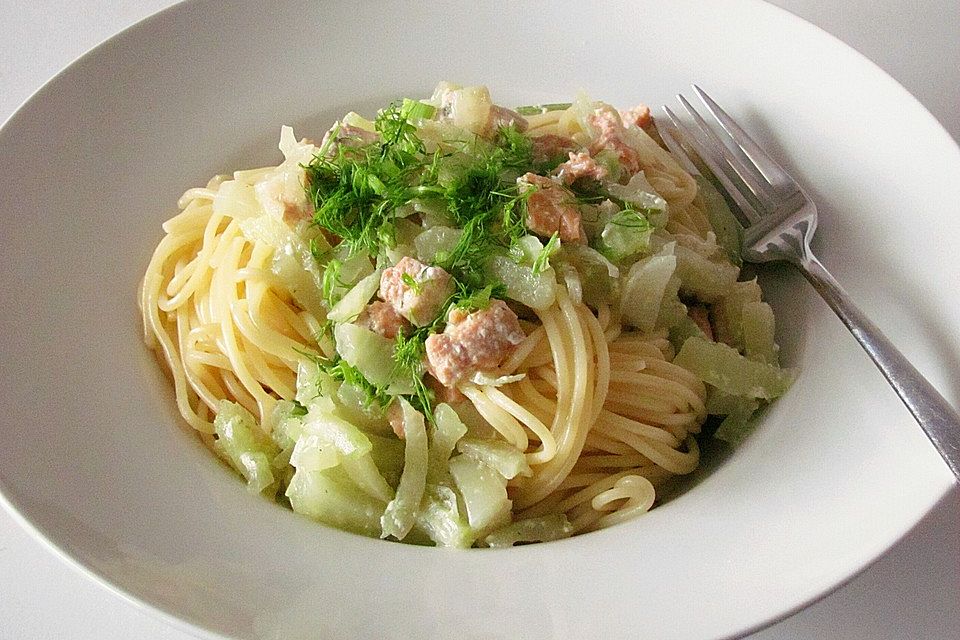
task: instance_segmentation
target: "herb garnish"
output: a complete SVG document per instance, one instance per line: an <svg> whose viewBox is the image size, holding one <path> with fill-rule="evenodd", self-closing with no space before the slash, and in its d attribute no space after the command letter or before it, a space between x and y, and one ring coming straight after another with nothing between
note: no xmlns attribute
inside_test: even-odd
<svg viewBox="0 0 960 640"><path fill-rule="evenodd" d="M433 322L406 335L398 335L394 350L394 377L412 382L413 392L407 399L432 422L433 393L423 382L426 338L443 328L451 307L471 311L487 307L491 299L506 297L505 286L491 283L486 267L494 254L510 252L528 232L525 225L527 190L519 189L516 178L533 167L533 142L514 126L499 129L492 139L445 140L429 153L418 133L418 124L434 115L435 107L407 99L380 111L373 125L379 139L365 142L357 136L335 140L344 127L334 128L330 143L305 167L307 190L315 209L313 224L340 238L347 251L328 261L322 279L322 295L331 307L344 284L339 277L345 260L362 253L378 259L396 244L395 216L400 208L414 200L441 202L452 223L462 231L454 247L435 256L433 263L453 275L456 292L447 300ZM370 402L389 403L389 394L368 382L358 370L338 358L320 365L329 375L363 389ZM533 268L537 274L545 270L559 241L554 237L537 257ZM421 284L408 275L402 280L416 292Z"/></svg>

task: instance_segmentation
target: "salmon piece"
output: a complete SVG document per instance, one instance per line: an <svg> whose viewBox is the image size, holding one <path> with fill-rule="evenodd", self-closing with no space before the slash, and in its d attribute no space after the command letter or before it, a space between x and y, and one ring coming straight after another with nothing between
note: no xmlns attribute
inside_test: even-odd
<svg viewBox="0 0 960 640"><path fill-rule="evenodd" d="M632 125L641 128L645 128L650 125L652 121L652 117L650 109L647 105L641 103L630 109L618 111L625 126Z"/></svg>
<svg viewBox="0 0 960 640"><path fill-rule="evenodd" d="M527 228L539 236L549 237L557 232L562 242L581 243L585 241L585 233L582 226L581 216L573 194L567 188L548 177L528 173L517 180L522 191L534 190L527 198Z"/></svg>
<svg viewBox="0 0 960 640"><path fill-rule="evenodd" d="M597 138L590 147L590 151L593 156L605 149L609 149L615 153L625 176L631 176L641 170L639 155L636 150L624 141L625 130L616 112L605 110L599 110L588 117L588 122L597 130Z"/></svg>
<svg viewBox="0 0 960 640"><path fill-rule="evenodd" d="M374 301L362 310L356 322L360 326L364 327L388 339L395 339L398 335L406 333L411 326L405 318L399 315L390 304L380 301Z"/></svg>
<svg viewBox="0 0 960 640"><path fill-rule="evenodd" d="M448 316L448 323L443 333L433 334L426 339L426 350L429 372L445 387L454 387L461 381L476 372L495 369L510 352L526 337L515 314L502 300L494 299L486 309L476 311L469 314L459 309L452 309Z"/></svg>
<svg viewBox="0 0 960 640"><path fill-rule="evenodd" d="M577 149L577 145L572 139L554 134L547 134L531 138L532 144L532 148L533 162L538 165L548 163L556 160Z"/></svg>
<svg viewBox="0 0 960 640"><path fill-rule="evenodd" d="M702 305L692 305L688 307L688 315L703 332L708 340L713 341L715 340L712 327L710 322L708 309Z"/></svg>
<svg viewBox="0 0 960 640"><path fill-rule="evenodd" d="M397 313L417 326L424 326L432 322L440 311L442 306L454 291L454 283L451 276L443 268L427 266L415 259L405 256L393 267L387 268L381 276L379 294L384 301L390 304Z"/></svg>
<svg viewBox="0 0 960 640"><path fill-rule="evenodd" d="M601 165L587 152L583 151L575 153L570 151L568 160L560 165L554 170L554 174L565 184L569 185L581 178L587 178L599 181L606 177L608 173L607 169Z"/></svg>

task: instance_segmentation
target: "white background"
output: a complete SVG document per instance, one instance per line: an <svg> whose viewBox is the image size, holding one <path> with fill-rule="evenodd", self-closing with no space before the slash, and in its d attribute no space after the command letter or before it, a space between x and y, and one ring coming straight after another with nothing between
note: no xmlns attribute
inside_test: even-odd
<svg viewBox="0 0 960 640"><path fill-rule="evenodd" d="M777 625L751 636L750 640L821 638L844 640L955 640L960 637L960 494L956 488L916 529L867 571L830 596ZM912 92L943 124L956 140L960 140L960 0L907 1L903 0L775 0L777 4L824 28L871 58ZM21 529L8 514L0 510L0 640L137 638L143 640L184 640L190 637L134 607L64 564ZM173 3L169 0L121 0L20 2L0 0L0 123L39 86L77 56L127 26Z"/></svg>

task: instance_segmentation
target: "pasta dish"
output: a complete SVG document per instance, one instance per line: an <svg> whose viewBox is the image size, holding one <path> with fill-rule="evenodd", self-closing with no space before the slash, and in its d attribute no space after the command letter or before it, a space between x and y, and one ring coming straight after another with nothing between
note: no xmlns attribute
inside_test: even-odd
<svg viewBox="0 0 960 640"><path fill-rule="evenodd" d="M494 103L487 88L440 84L430 99L395 101L369 120L351 111L318 139L297 139L289 126L280 131L281 164L219 176L183 194L146 271L139 297L147 342L171 374L178 410L207 446L242 476L250 489L322 523L372 537L449 547L491 546L547 541L612 525L650 510L667 480L694 471L699 459L697 437L707 419L714 436L733 442L742 439L756 410L787 390L792 374L779 366L772 311L755 280L740 280L740 230L721 195L702 177L689 174L661 144L646 106L623 111L580 95L573 103L507 109Z"/></svg>

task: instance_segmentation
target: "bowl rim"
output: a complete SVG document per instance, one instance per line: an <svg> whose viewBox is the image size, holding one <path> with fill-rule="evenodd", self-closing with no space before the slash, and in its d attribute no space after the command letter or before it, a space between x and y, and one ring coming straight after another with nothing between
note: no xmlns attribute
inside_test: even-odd
<svg viewBox="0 0 960 640"><path fill-rule="evenodd" d="M202 624L190 621L175 612L175 608L152 602L136 593L135 589L115 582L104 573L86 564L56 541L54 536L41 525L29 519L17 503L14 492L5 489L5 483L0 476L0 506L26 531L52 553L75 570L137 608L191 635L212 640L229 640L233 636L224 635ZM77 66L100 55L123 38L132 37L175 14L191 10L203 4L202 0L180 0L150 14L111 35L75 58L43 83L18 105L0 125L0 143L34 105L56 90L63 78L70 75ZM842 588L872 566L919 526L921 522L956 489L956 485L947 485L935 497L931 489L929 501L915 521L904 524L892 538L885 541L866 563L845 570L843 578L777 614L737 630L725 638L741 638L771 626L820 601ZM960 144L919 100L897 80L858 50L822 28L802 18L792 11L763 0L737 0L757 10L778 13L796 27L815 30L819 38L834 42L871 68L877 79L889 85L918 107L917 116L926 119L949 144L960 165Z"/></svg>

